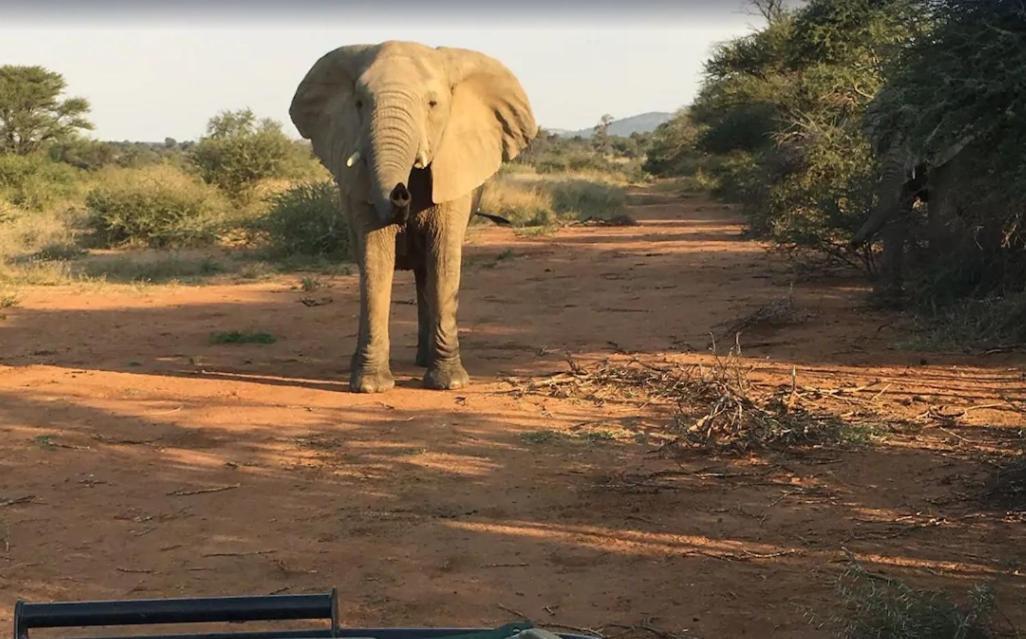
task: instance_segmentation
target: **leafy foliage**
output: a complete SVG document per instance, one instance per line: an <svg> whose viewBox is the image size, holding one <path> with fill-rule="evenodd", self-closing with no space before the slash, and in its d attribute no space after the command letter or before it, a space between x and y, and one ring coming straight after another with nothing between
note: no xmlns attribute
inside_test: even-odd
<svg viewBox="0 0 1026 639"><path fill-rule="evenodd" d="M883 60L912 36L922 18L913 0L813 0L795 12L778 12L764 29L721 46L706 64L706 80L690 115L700 131L696 145L718 159L709 165L720 182L719 195L742 204L754 229L789 247L809 247L829 255L846 259L845 245L873 201L873 154L861 129L861 115L882 80Z"/></svg>
<svg viewBox="0 0 1026 639"><path fill-rule="evenodd" d="M251 188L262 179L280 177L302 177L316 171L316 163L309 150L302 144L291 141L284 133L280 124L270 119L257 120L250 108L236 111L223 111L208 122L207 133L191 150L189 158L206 182L217 186L233 197L244 197Z"/></svg>
<svg viewBox="0 0 1026 639"><path fill-rule="evenodd" d="M916 297L930 308L968 295L1009 294L1022 289L1026 278L1026 167L1021 158L1026 143L1026 37L1026 8L1020 0L1000 0L984 3L967 0L812 0L791 11L774 2L754 2L768 23L756 32L720 45L706 63L704 84L695 103L653 134L645 169L663 175L711 174L719 197L740 203L754 230L801 255L809 250L874 272L873 251L854 252L848 243L878 199L879 163L898 145L927 164L950 149L963 147L970 168L958 177L958 192L965 194L959 214L964 235L958 258L922 261Z"/></svg>
<svg viewBox="0 0 1026 639"><path fill-rule="evenodd" d="M1026 81L1021 69L1026 68L1026 5L1016 0L996 0L984 3L967 0L927 0L933 28L895 56L888 67L887 82L868 109L865 118L866 128L881 154L898 149L929 164L943 161L956 148L971 161L960 162L959 191L970 195L959 214L968 237L959 244L959 257L936 260L925 275L926 287L932 292L921 300L931 305L960 296L1002 295L1023 289L1026 278L1026 168L1021 152L1026 146Z"/></svg>
<svg viewBox="0 0 1026 639"><path fill-rule="evenodd" d="M282 257L296 256L325 257L343 260L349 258L351 253L349 222L342 211L338 187L331 180L319 182L301 183L273 197L270 210L257 225L267 233L273 252Z"/></svg>
<svg viewBox="0 0 1026 639"><path fill-rule="evenodd" d="M81 129L92 129L92 124L84 117L90 108L88 102L82 98L61 98L67 83L61 75L39 66L23 66L5 65L0 67L0 153L11 153L25 155L39 150L46 144L67 139Z"/></svg>
<svg viewBox="0 0 1026 639"><path fill-rule="evenodd" d="M698 131L692 120L688 109L681 109L668 121L662 124L652 133L648 144L646 158L642 168L646 171L655 175L690 175L696 170L699 158L696 146Z"/></svg>
<svg viewBox="0 0 1026 639"><path fill-rule="evenodd" d="M0 154L0 201L6 201L21 208L37 210L73 195L78 191L78 183L79 171L65 164L53 162L44 155L38 153L29 155Z"/></svg>
<svg viewBox="0 0 1026 639"><path fill-rule="evenodd" d="M214 243L225 226L227 205L222 195L215 189L171 166L159 166L135 171L124 171L111 175L100 185L91 190L85 198L85 204L89 212L89 225L103 244L110 246L129 244L140 244L155 247L180 247Z"/></svg>

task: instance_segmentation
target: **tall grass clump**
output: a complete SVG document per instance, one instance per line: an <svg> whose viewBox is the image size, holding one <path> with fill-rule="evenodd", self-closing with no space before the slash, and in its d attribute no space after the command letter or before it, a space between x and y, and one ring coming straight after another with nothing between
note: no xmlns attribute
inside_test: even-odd
<svg viewBox="0 0 1026 639"><path fill-rule="evenodd" d="M607 218L623 214L626 202L626 195L623 187L612 182L578 177L572 174L540 175L525 171L501 172L485 186L480 207L483 212L499 215L508 219L516 226L543 226L594 217Z"/></svg>
<svg viewBox="0 0 1026 639"><path fill-rule="evenodd" d="M968 593L965 604L959 605L942 592L915 589L900 580L869 572L855 562L843 574L839 584L839 590L848 613L842 622L843 636L849 639L989 639L996 636L991 619L995 605L993 594L986 586L975 586Z"/></svg>
<svg viewBox="0 0 1026 639"><path fill-rule="evenodd" d="M217 189L169 164L140 169L111 171L85 198L89 226L102 246L142 245L159 248L173 248L213 244L227 224L229 204Z"/></svg>
<svg viewBox="0 0 1026 639"><path fill-rule="evenodd" d="M270 197L270 209L255 225L266 234L271 253L277 257L321 257L338 260L348 260L351 256L350 233L349 223L342 210L339 191L334 182L327 180L319 182L301 183Z"/></svg>

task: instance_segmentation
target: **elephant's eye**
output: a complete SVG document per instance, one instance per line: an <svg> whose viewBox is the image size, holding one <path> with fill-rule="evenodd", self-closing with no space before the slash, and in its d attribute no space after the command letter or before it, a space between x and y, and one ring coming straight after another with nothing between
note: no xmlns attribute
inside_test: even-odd
<svg viewBox="0 0 1026 639"><path fill-rule="evenodd" d="M356 100L355 105L357 109L362 109L363 105L363 101L361 100Z"/></svg>
<svg viewBox="0 0 1026 639"><path fill-rule="evenodd" d="M433 108L437 106L437 100L431 99L433 100L429 100L428 105L429 103L429 107Z"/></svg>

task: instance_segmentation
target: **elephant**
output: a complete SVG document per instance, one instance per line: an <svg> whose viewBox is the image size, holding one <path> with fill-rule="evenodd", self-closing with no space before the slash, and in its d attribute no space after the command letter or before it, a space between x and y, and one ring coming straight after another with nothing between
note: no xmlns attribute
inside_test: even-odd
<svg viewBox="0 0 1026 639"><path fill-rule="evenodd" d="M888 296L900 296L903 284L905 248L909 239L911 223L917 203L925 204L927 212L926 237L931 257L936 258L950 254L969 234L963 216L967 204L959 188L959 179L967 173L969 159L963 149L972 142L972 137L967 137L950 147L927 158L917 157L905 144L895 143L880 153L881 176L876 187L876 204L851 240L853 248L863 245L879 235L883 245L879 291Z"/></svg>
<svg viewBox="0 0 1026 639"><path fill-rule="evenodd" d="M537 134L538 127L524 89L512 72L496 59L472 50L429 46L412 42L389 41L378 44L341 46L317 60L299 84L290 107L290 117L303 137L310 140L314 153L335 179L350 224L352 244L359 269L360 307L357 343L351 362L349 388L356 392L384 392L396 385L390 368L389 316L394 270L412 270L415 276L418 314L417 365L427 368L422 384L431 389L459 389L470 382L461 360L456 319L464 237L484 183L504 162L514 159Z"/></svg>

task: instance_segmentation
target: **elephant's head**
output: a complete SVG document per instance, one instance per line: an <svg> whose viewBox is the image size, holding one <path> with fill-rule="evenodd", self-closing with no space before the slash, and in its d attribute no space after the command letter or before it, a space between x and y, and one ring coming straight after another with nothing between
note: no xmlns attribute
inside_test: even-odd
<svg viewBox="0 0 1026 639"><path fill-rule="evenodd" d="M289 114L302 135L311 140L315 154L333 174L342 189L373 204L383 224L393 222L396 212L409 204L408 178L414 168L430 168L432 181L431 198L434 203L450 201L471 192L495 172L503 160L513 159L538 132L525 92L513 74L498 61L477 52L451 48L432 48L414 43L388 42L377 45L341 46L318 60L300 83L292 102Z"/></svg>

